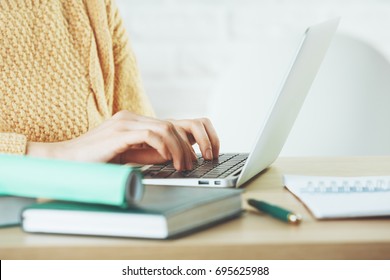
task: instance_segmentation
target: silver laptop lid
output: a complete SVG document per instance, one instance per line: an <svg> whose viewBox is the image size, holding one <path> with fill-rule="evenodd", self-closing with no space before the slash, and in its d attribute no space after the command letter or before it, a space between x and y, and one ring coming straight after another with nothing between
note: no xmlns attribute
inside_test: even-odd
<svg viewBox="0 0 390 280"><path fill-rule="evenodd" d="M259 133L256 141L237 181L237 188L273 163L279 155L296 119L318 71L327 51L340 20L341 19L337 18L309 27L306 31L297 53L282 84Z"/></svg>

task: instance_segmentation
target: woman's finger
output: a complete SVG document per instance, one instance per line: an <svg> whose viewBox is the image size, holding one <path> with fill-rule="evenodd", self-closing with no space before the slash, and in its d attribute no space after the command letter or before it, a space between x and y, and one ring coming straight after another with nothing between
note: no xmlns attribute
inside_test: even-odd
<svg viewBox="0 0 390 280"><path fill-rule="evenodd" d="M215 130L208 119L197 119L193 120L185 120L175 121L174 124L179 127L183 128L189 136L193 137L198 144L202 153L203 157L209 160L213 159L218 157L219 153L219 140Z"/></svg>
<svg viewBox="0 0 390 280"><path fill-rule="evenodd" d="M138 131L148 130L158 135L159 135L160 139L168 149L170 153L170 157L173 161L175 168L179 170L191 168L192 162L187 158L191 158L190 154L190 150L186 144L184 144L184 140L180 137L172 123L164 121L154 120L146 117L134 116L122 113L120 117L116 115L115 121L111 125L112 129L123 132ZM144 138L145 144L156 147L147 142L147 139Z"/></svg>

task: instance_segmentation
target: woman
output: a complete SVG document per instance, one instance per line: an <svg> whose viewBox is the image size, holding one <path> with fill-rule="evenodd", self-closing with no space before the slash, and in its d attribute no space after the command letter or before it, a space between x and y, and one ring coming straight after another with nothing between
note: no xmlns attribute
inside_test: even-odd
<svg viewBox="0 0 390 280"><path fill-rule="evenodd" d="M51 1L37 0L0 0L0 153L26 154L32 156L94 162L131 162L147 164L172 160L177 170L191 169L195 155L191 145L198 143L203 156L207 159L217 158L219 151L219 141L211 122L206 119L164 121L153 118L153 111L147 98L141 90L135 59L129 45L123 23L113 0L55 0Z"/></svg>

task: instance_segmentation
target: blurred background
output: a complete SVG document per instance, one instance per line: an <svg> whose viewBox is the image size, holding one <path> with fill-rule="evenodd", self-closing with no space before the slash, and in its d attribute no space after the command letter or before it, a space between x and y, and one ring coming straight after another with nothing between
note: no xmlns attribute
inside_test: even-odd
<svg viewBox="0 0 390 280"><path fill-rule="evenodd" d="M382 0L182 0L117 0L117 4L124 19L139 65L145 89L159 118L193 118L207 116L212 120L221 138L222 151L249 151L264 120L306 28L311 25L335 17L341 17L341 24L298 118L282 152L282 156L390 155L390 1Z"/></svg>

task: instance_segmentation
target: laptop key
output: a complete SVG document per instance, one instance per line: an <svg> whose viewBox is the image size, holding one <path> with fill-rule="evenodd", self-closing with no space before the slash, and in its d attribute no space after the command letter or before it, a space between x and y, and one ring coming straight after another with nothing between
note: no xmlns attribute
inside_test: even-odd
<svg viewBox="0 0 390 280"><path fill-rule="evenodd" d="M170 175L169 174L169 178L185 178L185 177L182 172L178 171L175 172Z"/></svg>
<svg viewBox="0 0 390 280"><path fill-rule="evenodd" d="M209 174L205 174L205 175L201 177L203 178L211 179L214 178L220 178L219 175Z"/></svg>
<svg viewBox="0 0 390 280"><path fill-rule="evenodd" d="M187 175L188 177L192 177L199 178L203 176L206 172L207 171L198 170L196 170Z"/></svg>
<svg viewBox="0 0 390 280"><path fill-rule="evenodd" d="M163 170L159 172L152 177L155 178L166 178L172 174L173 173L174 173L173 171Z"/></svg>

